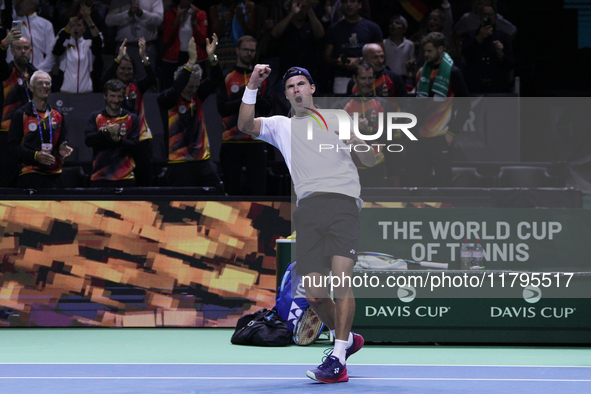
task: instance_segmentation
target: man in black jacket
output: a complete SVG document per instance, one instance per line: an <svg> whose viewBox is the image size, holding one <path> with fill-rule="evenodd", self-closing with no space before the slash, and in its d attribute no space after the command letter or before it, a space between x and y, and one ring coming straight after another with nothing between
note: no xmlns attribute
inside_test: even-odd
<svg viewBox="0 0 591 394"><path fill-rule="evenodd" d="M2 115L0 127L0 187L15 187L19 170L17 162L11 159L9 153L6 149L9 130L12 118L16 110L32 99L29 82L31 76L37 69L30 63L31 55L31 45L28 39L22 36L19 29L13 28L0 43L0 78L2 82L2 93L0 97L2 105ZM9 63L6 62L8 47L12 53L14 60Z"/></svg>
<svg viewBox="0 0 591 394"><path fill-rule="evenodd" d="M163 120L165 142L168 154L168 185L173 186L204 186L215 187L220 185L220 180L210 163L210 147L204 120L203 103L210 94L214 93L218 86L223 80L223 75L218 62L217 56L214 54L217 42L217 37L214 33L212 40L206 39L206 49L211 67L211 76L202 81L202 69L196 62L197 58L196 47L193 37L189 43L188 49L189 55L189 61L175 73L173 86L160 94L157 99Z"/></svg>

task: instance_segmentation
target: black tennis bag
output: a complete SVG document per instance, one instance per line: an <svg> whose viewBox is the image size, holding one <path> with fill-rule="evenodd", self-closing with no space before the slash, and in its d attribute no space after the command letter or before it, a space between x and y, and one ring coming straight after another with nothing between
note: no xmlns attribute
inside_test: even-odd
<svg viewBox="0 0 591 394"><path fill-rule="evenodd" d="M234 333L231 339L231 344L243 345L266 346L285 346L292 343L292 332L284 321L278 316L277 312L274 308L271 310L263 309L252 314L246 315L239 319Z"/></svg>

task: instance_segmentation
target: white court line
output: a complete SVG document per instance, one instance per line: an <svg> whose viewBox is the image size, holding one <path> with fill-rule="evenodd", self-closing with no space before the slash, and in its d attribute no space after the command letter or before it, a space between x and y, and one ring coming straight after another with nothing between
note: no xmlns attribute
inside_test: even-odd
<svg viewBox="0 0 591 394"><path fill-rule="evenodd" d="M310 378L304 377L0 377L0 380L94 380L310 380ZM401 378L394 378L350 377L350 380L361 380L404 381L496 381L519 382L591 382L591 379L529 379L507 378Z"/></svg>
<svg viewBox="0 0 591 394"><path fill-rule="evenodd" d="M244 366L251 365L274 366L309 366L316 363L312 362L308 363L94 363L90 362L86 363L78 362L74 363L62 362L0 362L0 365L164 365L168 366L173 365L194 365L198 366L205 365L235 365ZM509 368L591 368L591 365L504 365L458 364L362 364L348 363L347 366L387 366L410 367L474 367Z"/></svg>

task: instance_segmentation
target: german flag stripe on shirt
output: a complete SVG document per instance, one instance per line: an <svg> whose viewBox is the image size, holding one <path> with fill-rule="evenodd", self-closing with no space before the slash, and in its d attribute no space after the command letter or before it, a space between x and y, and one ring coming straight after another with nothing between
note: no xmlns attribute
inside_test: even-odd
<svg viewBox="0 0 591 394"><path fill-rule="evenodd" d="M210 149L205 124L203 120L203 110L201 101L197 98L194 98L189 102L180 97L173 108L168 111L168 123L169 141L168 162L184 162L197 161L209 159L210 155Z"/></svg>
<svg viewBox="0 0 591 394"><path fill-rule="evenodd" d="M101 143L94 144L93 149L93 168L91 179L93 181L105 180L110 181L116 181L134 179L134 175L133 171L135 163L132 157L130 145L125 143L125 141L137 141L139 132L138 121L136 117L127 111L122 112L121 116L115 117L110 116L104 111L99 113L95 113L90 116L95 116L94 123L96 133L100 133ZM107 135L99 131L109 124L118 124L126 129L126 134L121 137L121 141L115 142Z"/></svg>
<svg viewBox="0 0 591 394"><path fill-rule="evenodd" d="M28 78L25 78L15 67L12 72L9 78L3 82L3 89L4 99L2 113L2 120L0 126L0 130L7 131L10 127L11 120L16 110L28 102L29 98L27 89L28 83Z"/></svg>

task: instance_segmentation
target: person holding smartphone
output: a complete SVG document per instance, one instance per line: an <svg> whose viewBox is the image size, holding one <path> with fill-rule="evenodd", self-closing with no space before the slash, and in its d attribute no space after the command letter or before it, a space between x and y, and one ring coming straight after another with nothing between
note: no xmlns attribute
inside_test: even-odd
<svg viewBox="0 0 591 394"><path fill-rule="evenodd" d="M2 106L2 113L0 127L0 187L12 187L16 186L18 167L15 161L10 159L7 148L8 131L14 114L16 110L31 100L32 96L29 81L32 74L38 70L30 63L32 47L29 40L21 35L20 27L13 27L0 43L0 79L2 83L2 91L0 95L0 102ZM8 53L12 55L13 60L9 62L5 61ZM17 25L20 23L15 21Z"/></svg>
<svg viewBox="0 0 591 394"><path fill-rule="evenodd" d="M478 29L470 31L462 36L462 54L465 59L464 77L468 88L471 93L509 93L511 88L510 73L514 66L514 60L512 43L510 37L505 33L497 28L497 14L495 8L491 5L484 5L480 12L481 24Z"/></svg>
<svg viewBox="0 0 591 394"><path fill-rule="evenodd" d="M31 62L36 68L50 73L56 58L51 53L55 43L55 34L51 22L41 16L37 15L36 11L39 6L39 0L13 0L13 4L16 15L14 21L19 23L21 30L22 36L29 40L31 48ZM12 54L8 53L6 59L9 63L13 59Z"/></svg>

